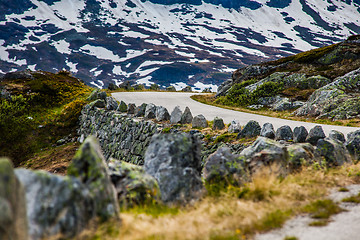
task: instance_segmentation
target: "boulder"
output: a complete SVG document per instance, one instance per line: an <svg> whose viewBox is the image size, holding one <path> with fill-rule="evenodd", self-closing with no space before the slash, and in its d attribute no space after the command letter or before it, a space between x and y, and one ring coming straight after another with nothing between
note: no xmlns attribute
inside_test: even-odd
<svg viewBox="0 0 360 240"><path fill-rule="evenodd" d="M146 106L144 118L147 119L155 119L156 117L156 106L153 104L151 103Z"/></svg>
<svg viewBox="0 0 360 240"><path fill-rule="evenodd" d="M327 166L329 167L336 166L340 166L344 164L345 163L352 163L350 155L348 151L342 142L338 140L329 138L325 138L323 139L319 139L317 142L316 149L319 154L325 158Z"/></svg>
<svg viewBox="0 0 360 240"><path fill-rule="evenodd" d="M145 172L144 168L140 166L135 165L118 160L110 159L109 164L108 163L111 180L115 187L117 192L118 199L120 206L125 207L131 207L135 205L150 203L156 201L160 199L160 190L157 182L155 178Z"/></svg>
<svg viewBox="0 0 360 240"><path fill-rule="evenodd" d="M68 168L67 176L73 176L79 178L82 183L88 188L95 204L93 207L96 214L102 220L106 220L114 217L119 218L119 207L117 202L115 189L110 179L107 166L98 142L93 136L88 136L77 152Z"/></svg>
<svg viewBox="0 0 360 240"><path fill-rule="evenodd" d="M287 147L289 167L290 171L296 171L301 170L301 166L308 165L314 161L315 161L315 156L316 156L315 152L315 148L309 143L299 143L297 144L293 144Z"/></svg>
<svg viewBox="0 0 360 240"><path fill-rule="evenodd" d="M225 128L225 125L222 118L215 117L213 121L213 128L211 129L216 130L221 130Z"/></svg>
<svg viewBox="0 0 360 240"><path fill-rule="evenodd" d="M282 98L282 100L277 102L273 104L272 109L272 110L277 111L283 111L292 110L300 107L304 105L306 103L299 101L291 101L287 98Z"/></svg>
<svg viewBox="0 0 360 240"><path fill-rule="evenodd" d="M127 112L128 107L127 106L125 102L123 101L122 100L118 106L117 111L121 112L125 112L123 113Z"/></svg>
<svg viewBox="0 0 360 240"><path fill-rule="evenodd" d="M275 136L275 140L279 141L280 140L290 141L293 140L293 133L291 127L287 125L283 126L281 126L281 127L277 129Z"/></svg>
<svg viewBox="0 0 360 240"><path fill-rule="evenodd" d="M116 100L112 97L107 97L106 100L106 104L105 108L108 110L117 110L118 106L118 104Z"/></svg>
<svg viewBox="0 0 360 240"><path fill-rule="evenodd" d="M204 128L208 127L208 124L204 116L200 114L200 115L195 116L192 121L192 128Z"/></svg>
<svg viewBox="0 0 360 240"><path fill-rule="evenodd" d="M16 176L11 162L9 159L4 158L0 158L0 227L0 239L9 240L13 239L16 240L28 240L28 226L26 204L25 194L24 189L22 185Z"/></svg>
<svg viewBox="0 0 360 240"><path fill-rule="evenodd" d="M175 108L173 110L171 114L170 121L171 124L176 124L181 122L182 112L183 111L181 111L179 106L175 106Z"/></svg>
<svg viewBox="0 0 360 240"><path fill-rule="evenodd" d="M66 238L73 238L88 226L89 222L96 217L93 206L95 205L93 197L86 186L80 182L78 178L67 176L65 177L56 175L43 171L33 171L25 169L16 169L15 173L23 185L26 193L27 218L29 223L29 231L30 239L34 240L47 239L51 239L56 236L60 235Z"/></svg>
<svg viewBox="0 0 360 240"><path fill-rule="evenodd" d="M250 138L255 137L260 135L261 128L258 122L251 120L250 120L239 133L237 137L237 139L242 138Z"/></svg>
<svg viewBox="0 0 360 240"><path fill-rule="evenodd" d="M88 104L89 109L100 108L105 108L106 104L106 102L105 101L101 99L98 99Z"/></svg>
<svg viewBox="0 0 360 240"><path fill-rule="evenodd" d="M189 86L184 87L181 91L184 92L192 92L192 88Z"/></svg>
<svg viewBox="0 0 360 240"><path fill-rule="evenodd" d="M349 133L347 136L347 140L345 143L345 145L347 149L353 158L354 160L359 161L360 159L360 130L357 130L357 131Z"/></svg>
<svg viewBox="0 0 360 240"><path fill-rule="evenodd" d="M321 126L318 125L314 127L309 131L308 137L307 135L306 142L312 143L310 144L315 145L316 145L318 140L326 137L324 132Z"/></svg>
<svg viewBox="0 0 360 240"><path fill-rule="evenodd" d="M156 109L156 120L159 121L165 121L170 120L170 116L166 108L162 106L157 106Z"/></svg>
<svg viewBox="0 0 360 240"><path fill-rule="evenodd" d="M95 89L86 100L89 101L94 101L100 99L106 101L107 94L99 89Z"/></svg>
<svg viewBox="0 0 360 240"><path fill-rule="evenodd" d="M145 112L147 105L148 104L144 103L142 104L135 109L134 116L137 117L143 117L145 114Z"/></svg>
<svg viewBox="0 0 360 240"><path fill-rule="evenodd" d="M189 108L187 107L186 107L181 117L180 123L185 124L190 124L192 121L193 117L191 112Z"/></svg>
<svg viewBox="0 0 360 240"><path fill-rule="evenodd" d="M228 128L228 132L231 133L239 133L241 131L241 127L240 122L239 120L232 120Z"/></svg>
<svg viewBox="0 0 360 240"><path fill-rule="evenodd" d="M174 86L170 86L166 88L166 91L175 92L176 92L176 88Z"/></svg>
<svg viewBox="0 0 360 240"><path fill-rule="evenodd" d="M275 137L275 133L273 125L270 123L265 123L262 128L260 132L260 136L270 138L270 139L274 139Z"/></svg>
<svg viewBox="0 0 360 240"><path fill-rule="evenodd" d="M226 147L221 147L208 157L204 166L203 171L203 176L206 182L211 184L213 183L218 184L220 181L226 184L239 185L244 182L247 177L243 161L241 161L237 155L232 155L230 148Z"/></svg>
<svg viewBox="0 0 360 240"><path fill-rule="evenodd" d="M322 87L332 82L331 80L327 78L320 75L316 75L318 76L312 76L307 78L300 82L299 83L297 87L300 89L317 89Z"/></svg>
<svg viewBox="0 0 360 240"><path fill-rule="evenodd" d="M329 138L337 140L343 143L345 143L345 139L344 134L336 130L331 130L329 134Z"/></svg>
<svg viewBox="0 0 360 240"><path fill-rule="evenodd" d="M301 127L295 127L293 133L293 137L294 137L293 139L295 143L301 143L305 142L308 135L308 131L307 130L304 126L299 126Z"/></svg>
<svg viewBox="0 0 360 240"><path fill-rule="evenodd" d="M130 114L135 114L136 106L134 103L129 103L127 109L127 113Z"/></svg>
<svg viewBox="0 0 360 240"><path fill-rule="evenodd" d="M178 203L183 204L195 199L199 199L203 194L203 186L200 175L201 169L201 161L200 152L201 146L197 138L189 134L183 133L179 133L175 134L159 134L152 137L150 144L145 154L145 162L144 167L145 171L157 180L161 191L161 199L166 203Z"/></svg>

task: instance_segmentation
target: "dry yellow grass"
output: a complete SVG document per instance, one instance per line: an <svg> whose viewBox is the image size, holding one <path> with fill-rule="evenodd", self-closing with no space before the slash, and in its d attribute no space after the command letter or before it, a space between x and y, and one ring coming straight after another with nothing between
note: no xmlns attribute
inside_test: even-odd
<svg viewBox="0 0 360 240"><path fill-rule="evenodd" d="M290 217L304 212L303 207L313 201L325 198L330 188L341 187L351 184L360 182L360 165L352 165L330 170L315 170L311 168L305 169L299 173L290 175L284 179L280 179L265 171L259 172L252 182L241 188L230 187L219 196L215 197L208 196L192 205L180 209L177 214L168 214L157 216L153 216L142 213L125 212L121 213L122 222L121 226L108 223L99 228L96 233L92 233L92 237L85 239L126 239L130 240L145 239L165 239L169 240L182 239L250 239L257 232L265 231L279 226Z"/></svg>

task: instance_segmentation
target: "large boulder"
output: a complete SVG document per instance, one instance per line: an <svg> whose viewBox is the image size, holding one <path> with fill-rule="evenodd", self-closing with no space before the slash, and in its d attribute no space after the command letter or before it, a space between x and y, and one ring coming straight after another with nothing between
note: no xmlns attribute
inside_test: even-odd
<svg viewBox="0 0 360 240"><path fill-rule="evenodd" d="M100 108L105 108L106 104L105 100L99 99L96 100L88 104L87 106L89 109Z"/></svg>
<svg viewBox="0 0 360 240"><path fill-rule="evenodd" d="M213 184L218 184L221 182L226 184L239 185L245 181L247 177L243 161L241 161L237 155L232 155L230 148L226 147L222 147L208 157L204 166L203 172L203 176L205 179L206 183Z"/></svg>
<svg viewBox="0 0 360 240"><path fill-rule="evenodd" d="M145 112L147 105L148 104L144 103L142 104L135 109L134 116L137 117L144 117L145 113Z"/></svg>
<svg viewBox="0 0 360 240"><path fill-rule="evenodd" d="M239 133L237 137L237 139L242 138L250 138L255 137L260 135L261 129L261 128L258 122L253 120L250 120Z"/></svg>
<svg viewBox="0 0 360 240"><path fill-rule="evenodd" d="M353 158L354 159L359 162L360 158L360 130L357 130L357 131L349 133L347 136L347 140L345 143L345 145L347 149Z"/></svg>
<svg viewBox="0 0 360 240"><path fill-rule="evenodd" d="M291 126L286 125L285 126L281 126L281 127L277 129L275 136L275 140L282 140L289 141L293 140L293 133L290 127Z"/></svg>
<svg viewBox="0 0 360 240"><path fill-rule="evenodd" d="M308 135L306 139L306 142L308 142L312 144L312 145L316 145L318 140L326 137L324 132L321 126L319 124L311 129L310 130Z"/></svg>
<svg viewBox="0 0 360 240"><path fill-rule="evenodd" d="M317 142L317 152L322 156L325 158L327 166L331 167L332 166L340 166L344 164L345 163L351 163L351 159L350 155L348 151L342 142L338 140L329 138L324 138L326 139L319 139Z"/></svg>
<svg viewBox="0 0 360 240"><path fill-rule="evenodd" d="M105 93L107 92L102 91L99 89L95 89L86 100L89 101L94 101L100 99L106 101L107 94Z"/></svg>
<svg viewBox="0 0 360 240"><path fill-rule="evenodd" d="M177 134L159 134L152 137L151 142L146 152L144 168L147 173L154 177L158 182L161 192L161 199L166 203L179 203L183 204L201 197L203 193L203 186L200 175L201 169L201 163L200 150L201 146L197 138L189 134L183 133Z"/></svg>
<svg viewBox="0 0 360 240"><path fill-rule="evenodd" d="M192 121L192 128L204 128L208 127L208 124L205 117L201 114L196 116L195 116Z"/></svg>
<svg viewBox="0 0 360 240"><path fill-rule="evenodd" d="M130 114L135 114L136 107L135 103L129 103L127 109L127 113Z"/></svg>
<svg viewBox="0 0 360 240"><path fill-rule="evenodd" d="M25 195L24 189L22 185L14 173L13 167L9 159L4 158L0 158L0 227L0 239L9 240L13 239L16 240L28 240L28 226Z"/></svg>
<svg viewBox="0 0 360 240"><path fill-rule="evenodd" d="M213 130L223 130L225 127L225 125L222 118L216 117L215 117L213 121Z"/></svg>
<svg viewBox="0 0 360 240"><path fill-rule="evenodd" d="M125 207L131 207L135 205L143 204L152 202L160 199L160 190L157 182L155 178L150 175L146 173L143 167L131 164L120 160L110 159L108 166L109 166L110 175L112 183L114 184L117 192L118 199L120 206Z"/></svg>
<svg viewBox="0 0 360 240"><path fill-rule="evenodd" d="M110 179L106 162L104 158L98 142L93 136L89 136L80 147L68 168L68 176L78 177L82 183L89 189L90 195L94 200L94 210L101 220L106 220L113 217L118 218L119 216L119 208L116 196L116 191Z"/></svg>
<svg viewBox="0 0 360 240"><path fill-rule="evenodd" d="M162 106L157 106L156 109L156 120L159 121L165 121L170 120L170 116L166 108Z"/></svg>
<svg viewBox="0 0 360 240"><path fill-rule="evenodd" d="M279 101L274 103L272 107L272 110L277 111L285 111L295 109L300 107L304 105L306 103L299 101L290 101L289 98L283 98Z"/></svg>
<svg viewBox="0 0 360 240"><path fill-rule="evenodd" d="M175 108L173 110L171 114L170 121L171 124L176 124L181 122L182 112L183 111L181 111L179 106L175 106Z"/></svg>
<svg viewBox="0 0 360 240"><path fill-rule="evenodd" d="M155 119L156 117L156 109L157 107L153 104L151 103L147 105L145 111L144 118L147 119Z"/></svg>
<svg viewBox="0 0 360 240"><path fill-rule="evenodd" d="M119 105L118 106L117 111L125 113L126 112L127 112L128 107L124 101L121 101Z"/></svg>
<svg viewBox="0 0 360 240"><path fill-rule="evenodd" d="M344 134L336 130L331 130L329 134L329 138L338 140L339 141L343 143L345 143L345 138Z"/></svg>
<svg viewBox="0 0 360 240"><path fill-rule="evenodd" d="M108 110L117 110L118 106L118 104L116 100L112 97L107 97L106 100L106 104L105 108Z"/></svg>
<svg viewBox="0 0 360 240"><path fill-rule="evenodd" d="M301 127L295 127L293 133L293 139L295 143L301 143L305 142L308 135L308 131L307 130L304 126L299 126Z"/></svg>
<svg viewBox="0 0 360 240"><path fill-rule="evenodd" d="M186 107L181 117L180 123L185 124L190 124L192 121L193 117L191 112L189 108L187 107Z"/></svg>
<svg viewBox="0 0 360 240"><path fill-rule="evenodd" d="M239 120L232 120L228 128L228 132L231 133L239 133L241 131L241 127L240 122Z"/></svg>
<svg viewBox="0 0 360 240"><path fill-rule="evenodd" d="M300 143L296 144L293 144L287 147L289 167L290 171L296 171L301 170L302 166L311 164L316 158L315 148L309 143Z"/></svg>
<svg viewBox="0 0 360 240"><path fill-rule="evenodd" d="M260 134L260 136L270 138L270 139L274 139L275 137L275 133L273 125L270 123L265 123L262 128Z"/></svg>
<svg viewBox="0 0 360 240"><path fill-rule="evenodd" d="M26 194L27 217L29 224L29 231L30 239L34 240L47 239L60 235L66 238L73 238L88 226L89 222L97 216L93 207L96 204L92 196L87 187L76 178L67 176L65 177L56 175L43 171L33 171L25 169L16 169L15 173L24 186Z"/></svg>

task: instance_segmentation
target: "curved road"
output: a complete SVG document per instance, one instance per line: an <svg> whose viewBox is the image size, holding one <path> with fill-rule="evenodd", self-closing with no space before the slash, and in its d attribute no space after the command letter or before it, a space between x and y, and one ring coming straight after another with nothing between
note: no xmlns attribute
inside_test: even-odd
<svg viewBox="0 0 360 240"><path fill-rule="evenodd" d="M309 130L316 125L321 125L326 135L328 135L331 130L337 130L345 134L345 135L360 128L331 125L319 124L295 121L276 118L253 114L230 110L212 106L200 103L191 99L190 96L194 95L194 93L175 92L118 92L111 95L120 102L121 100L128 104L129 103L135 103L137 107L143 103L152 103L159 106L163 106L168 109L170 115L175 106L179 105L182 111L183 111L187 105L191 110L193 117L199 114L203 114L207 120L212 120L217 116L222 118L226 124L235 119L239 120L241 125L245 125L249 120L256 120L262 126L264 123L269 122L273 124L275 130L281 126L288 125L293 129L298 126L304 126Z"/></svg>

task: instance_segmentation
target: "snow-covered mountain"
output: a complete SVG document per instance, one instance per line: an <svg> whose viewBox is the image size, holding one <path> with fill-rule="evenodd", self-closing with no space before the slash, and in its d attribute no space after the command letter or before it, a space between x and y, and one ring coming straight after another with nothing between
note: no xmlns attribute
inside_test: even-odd
<svg viewBox="0 0 360 240"><path fill-rule="evenodd" d="M0 0L0 73L22 69L43 70L54 72L64 69L70 70L74 75L95 86L104 87L112 82L119 83L126 80L148 84L154 82L162 86L174 85L179 88L188 84L197 88L211 87L215 90L217 85L229 77L234 70L245 65L271 60L298 52L344 40L350 35L360 33L360 0L134 0Z"/></svg>

